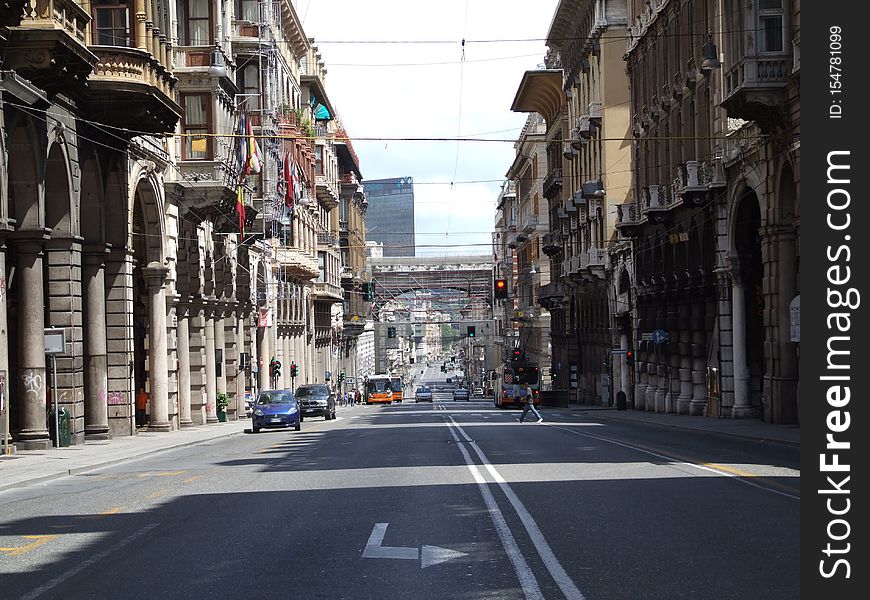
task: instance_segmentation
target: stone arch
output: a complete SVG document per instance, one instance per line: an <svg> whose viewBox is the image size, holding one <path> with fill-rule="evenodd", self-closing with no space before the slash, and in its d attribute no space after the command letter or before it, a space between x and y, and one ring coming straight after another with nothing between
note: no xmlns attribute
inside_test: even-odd
<svg viewBox="0 0 870 600"><path fill-rule="evenodd" d="M7 175L8 179L8 218L15 221L17 229L37 229L44 226L44 215L42 209L42 188L43 174L42 163L38 153L42 145L36 128L31 119L21 116L9 123L11 130L8 136L8 146L9 150Z"/></svg>
<svg viewBox="0 0 870 600"><path fill-rule="evenodd" d="M76 203L71 184L72 180L69 167L69 157L64 143L54 143L50 147L46 162L44 189L45 219L45 227L51 230L50 235L54 238L68 237L78 233L78 228L75 207Z"/></svg>
<svg viewBox="0 0 870 600"><path fill-rule="evenodd" d="M132 234L141 233L141 246L144 251L144 255L137 258L140 265L155 263L159 265L165 265L165 243L164 201L161 186L150 173L147 169L142 169L133 180L131 209L128 218L128 231ZM137 227L142 230L137 233Z"/></svg>
<svg viewBox="0 0 870 600"><path fill-rule="evenodd" d="M747 187L737 198L729 225L732 252L731 256L732 264L738 266L737 272L732 273L732 277L737 277L744 288L744 300L745 354L749 378L748 394L752 407L761 405L762 386L766 370L765 354L764 350L767 332L763 321L765 298L763 290L764 272L764 264L762 258L762 208L758 197L752 189Z"/></svg>

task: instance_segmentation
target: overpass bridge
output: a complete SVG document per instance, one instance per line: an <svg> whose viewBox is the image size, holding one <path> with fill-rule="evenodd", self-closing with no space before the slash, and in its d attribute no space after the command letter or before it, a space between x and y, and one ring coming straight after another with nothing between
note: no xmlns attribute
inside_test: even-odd
<svg viewBox="0 0 870 600"><path fill-rule="evenodd" d="M410 310L414 301L423 295L430 300L432 309L451 316L452 322L475 321L492 317L492 297L493 261L489 254L445 257L380 257L367 259L374 285L373 318L379 320L378 313L389 303L400 311Z"/></svg>

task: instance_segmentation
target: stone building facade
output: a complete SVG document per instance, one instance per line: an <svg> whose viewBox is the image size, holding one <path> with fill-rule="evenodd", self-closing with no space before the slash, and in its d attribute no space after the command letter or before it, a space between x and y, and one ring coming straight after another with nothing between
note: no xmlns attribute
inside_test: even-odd
<svg viewBox="0 0 870 600"><path fill-rule="evenodd" d="M44 2L9 2L0 9L0 41L5 57L0 75L0 277L0 370L6 377L7 402L14 442L20 448L48 448L48 411L55 400L71 417L72 442L135 434L134 398L139 388L149 392L148 430L163 431L218 421L217 395L228 394L230 419L242 413L244 394L274 385L289 385L289 358L305 365L296 383L313 380L322 369L314 365L316 278L325 277L341 305L340 258L336 234L326 270L317 262L324 229L332 228L332 206L320 202L321 185L339 189L337 165L320 179L314 127L331 121L335 114L325 95L322 65L289 0L262 5L241 0L229 4L198 0L102 3L51 0ZM53 380L43 348L43 329L63 328L67 341ZM261 150L263 168L244 177L239 151L255 138ZM296 194L290 202L284 164L289 152L294 166ZM282 376L271 381L267 367L271 358L284 358ZM242 114L251 125L251 135L240 127Z"/></svg>

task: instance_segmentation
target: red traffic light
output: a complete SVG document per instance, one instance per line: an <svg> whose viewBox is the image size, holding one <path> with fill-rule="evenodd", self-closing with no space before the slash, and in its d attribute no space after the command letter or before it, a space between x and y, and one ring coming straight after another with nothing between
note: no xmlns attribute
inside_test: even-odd
<svg viewBox="0 0 870 600"><path fill-rule="evenodd" d="M507 285L506 284L505 280L501 279L497 280L496 281L496 287L499 288L503 288Z"/></svg>
<svg viewBox="0 0 870 600"><path fill-rule="evenodd" d="M500 299L506 299L508 290L507 287L507 283L506 279L495 279L494 284L494 292L495 298Z"/></svg>

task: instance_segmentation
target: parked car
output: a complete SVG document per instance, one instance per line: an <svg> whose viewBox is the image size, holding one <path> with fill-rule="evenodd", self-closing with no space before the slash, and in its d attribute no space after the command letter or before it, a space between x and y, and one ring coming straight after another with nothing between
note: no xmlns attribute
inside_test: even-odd
<svg viewBox="0 0 870 600"><path fill-rule="evenodd" d="M269 390L260 393L253 408L252 419L252 433L257 433L263 428L294 427L295 431L300 431L302 418L299 405L292 390Z"/></svg>
<svg viewBox="0 0 870 600"><path fill-rule="evenodd" d="M468 389L462 388L457 388L453 393L453 401L459 400L463 400L468 401L470 397Z"/></svg>
<svg viewBox="0 0 870 600"><path fill-rule="evenodd" d="M426 386L420 386L416 389L415 396L415 402L421 402L419 401L429 402L433 402L433 394L432 389Z"/></svg>
<svg viewBox="0 0 870 600"><path fill-rule="evenodd" d="M245 414L246 418L251 418L253 413L254 407L254 396L250 393L246 393L244 398L245 408Z"/></svg>
<svg viewBox="0 0 870 600"><path fill-rule="evenodd" d="M325 420L335 419L336 403L336 399L335 395L326 384L305 384L296 389L295 395L300 404L303 417L314 416L323 416Z"/></svg>

